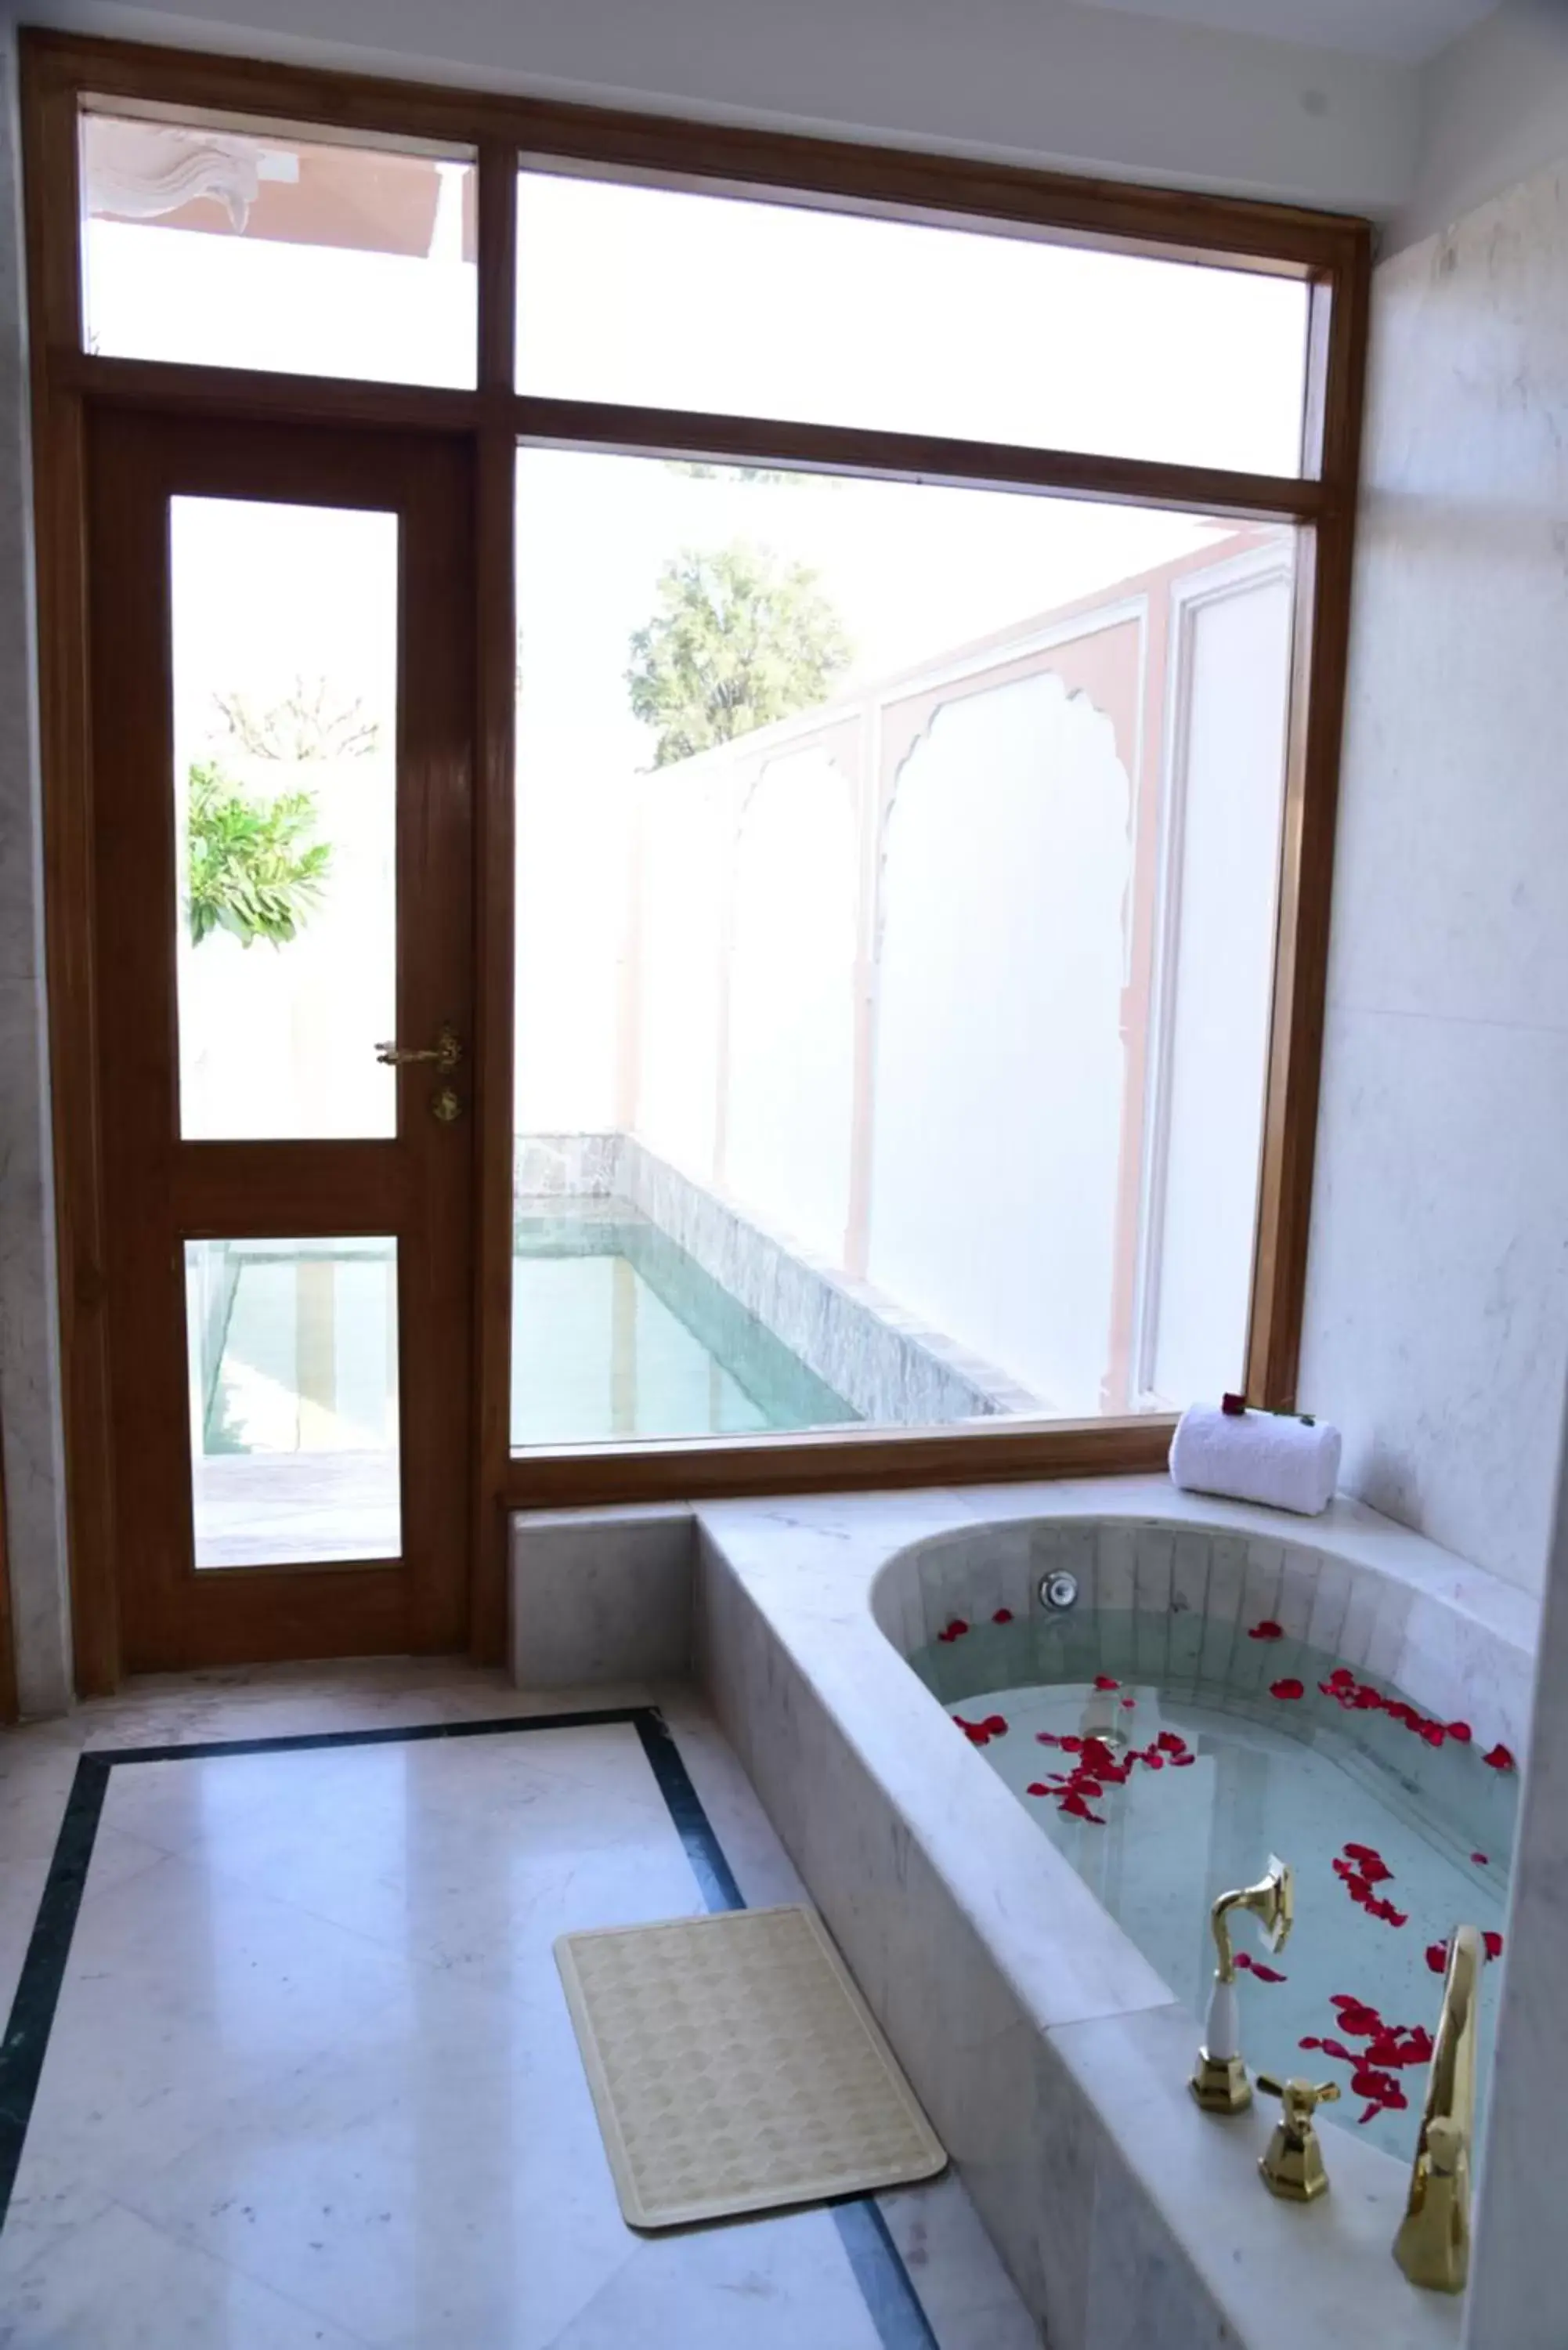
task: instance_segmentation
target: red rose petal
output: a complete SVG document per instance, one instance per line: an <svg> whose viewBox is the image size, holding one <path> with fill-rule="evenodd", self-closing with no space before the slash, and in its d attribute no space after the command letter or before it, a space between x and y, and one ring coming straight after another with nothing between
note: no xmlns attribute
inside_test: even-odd
<svg viewBox="0 0 1568 2350"><path fill-rule="evenodd" d="M1000 1607L994 1612L992 1621L996 1625L1004 1625L1013 1621L1013 1611L1006 1607Z"/></svg>
<svg viewBox="0 0 1568 2350"><path fill-rule="evenodd" d="M1482 1759L1488 1766L1501 1772L1511 1772L1516 1769L1515 1759L1507 1746L1500 1742L1485 1754Z"/></svg>
<svg viewBox="0 0 1568 2350"><path fill-rule="evenodd" d="M1288 1678L1277 1680L1270 1685L1270 1694L1277 1700L1291 1700L1301 1699L1304 1693L1304 1685L1300 1679Z"/></svg>
<svg viewBox="0 0 1568 2350"><path fill-rule="evenodd" d="M1093 1687L1099 1691L1111 1691L1121 1688L1118 1680L1107 1675L1100 1674L1096 1677Z"/></svg>
<svg viewBox="0 0 1568 2350"><path fill-rule="evenodd" d="M1006 1734L1008 1728L1005 1719L998 1715L992 1715L985 1720L982 1726L992 1736L999 1736Z"/></svg>
<svg viewBox="0 0 1568 2350"><path fill-rule="evenodd" d="M1273 1640L1284 1638L1282 1627L1272 1619L1264 1619L1249 1630L1248 1637L1254 1640Z"/></svg>
<svg viewBox="0 0 1568 2350"><path fill-rule="evenodd" d="M1446 1942L1438 1942L1427 1946L1425 1954L1427 1965L1431 1971L1438 1974L1445 1972L1448 1960L1448 1946Z"/></svg>
<svg viewBox="0 0 1568 2350"><path fill-rule="evenodd" d="M1289 1980L1284 1974L1259 1961L1251 1960L1251 1970L1259 1980L1271 1983L1281 1983Z"/></svg>
<svg viewBox="0 0 1568 2350"><path fill-rule="evenodd" d="M1170 1757L1172 1767L1190 1767L1198 1758L1190 1753L1175 1754Z"/></svg>
<svg viewBox="0 0 1568 2350"><path fill-rule="evenodd" d="M1043 1731L1035 1734L1036 1741L1044 1745L1054 1746L1061 1746L1062 1741L1056 1734Z"/></svg>
<svg viewBox="0 0 1568 2350"><path fill-rule="evenodd" d="M1320 2050L1324 2044L1322 2039L1316 2036L1310 2035L1299 2039L1298 2045L1302 2050Z"/></svg>
<svg viewBox="0 0 1568 2350"><path fill-rule="evenodd" d="M1488 1855L1479 1851L1473 1851L1469 1856L1472 1863L1481 1866L1490 1866Z"/></svg>
<svg viewBox="0 0 1568 2350"><path fill-rule="evenodd" d="M1462 1721L1449 1723L1447 1728L1449 1737L1460 1743L1467 1744L1471 1742L1473 1734L1470 1725Z"/></svg>
<svg viewBox="0 0 1568 2350"><path fill-rule="evenodd" d="M1169 1730L1164 1730L1159 1732L1155 1742L1160 1750L1168 1753L1176 1754L1186 1751L1186 1741L1182 1736Z"/></svg>
<svg viewBox="0 0 1568 2350"><path fill-rule="evenodd" d="M1124 1710L1134 1710L1137 1700L1131 1697L1124 1696L1119 1702Z"/></svg>
<svg viewBox="0 0 1568 2350"><path fill-rule="evenodd" d="M950 1620L946 1629L945 1637L950 1640L954 1640L966 1635L970 1628L968 1622L956 1617Z"/></svg>
<svg viewBox="0 0 1568 2350"><path fill-rule="evenodd" d="M1488 1960L1493 1960L1501 1957L1504 1948L1504 1938L1501 1932L1487 1930L1483 1936Z"/></svg>
<svg viewBox="0 0 1568 2350"><path fill-rule="evenodd" d="M1381 2105L1376 2101L1367 2105L1358 2118L1361 2126L1365 2126L1377 2116L1382 2109Z"/></svg>
<svg viewBox="0 0 1568 2350"><path fill-rule="evenodd" d="M1147 1768L1158 1771L1163 1769L1166 1758L1156 1750L1151 1749L1141 1754L1140 1759Z"/></svg>
<svg viewBox="0 0 1568 2350"><path fill-rule="evenodd" d="M1054 1793L1053 1789L1039 1782L1029 1783L1025 1791L1027 1794L1033 1797L1048 1797Z"/></svg>
<svg viewBox="0 0 1568 2350"><path fill-rule="evenodd" d="M1348 1842L1341 1848L1347 1857L1359 1862L1380 1862L1382 1856L1376 1848L1359 1843Z"/></svg>

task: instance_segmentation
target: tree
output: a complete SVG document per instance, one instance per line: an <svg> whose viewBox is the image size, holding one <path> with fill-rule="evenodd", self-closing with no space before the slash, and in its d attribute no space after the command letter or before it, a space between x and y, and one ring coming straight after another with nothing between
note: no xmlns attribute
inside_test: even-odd
<svg viewBox="0 0 1568 2350"><path fill-rule="evenodd" d="M808 567L784 561L769 549L738 542L715 551L684 550L659 572L656 615L629 640L632 663L626 673L633 714L656 730L653 766L664 767L821 702L829 681L848 664L851 648L842 623Z"/></svg>
<svg viewBox="0 0 1568 2350"><path fill-rule="evenodd" d="M326 678L310 682L297 677L289 691L279 701L259 711L238 690L213 697L227 728L243 751L253 756L294 763L368 755L379 746L379 723L367 716L358 698L348 703L335 702Z"/></svg>
<svg viewBox="0 0 1568 2350"><path fill-rule="evenodd" d="M294 939L317 902L331 863L330 845L308 840L318 817L315 794L297 790L264 800L247 795L215 761L192 763L188 775L189 919L192 941L197 946L216 929L225 930L247 948L260 937L277 946Z"/></svg>

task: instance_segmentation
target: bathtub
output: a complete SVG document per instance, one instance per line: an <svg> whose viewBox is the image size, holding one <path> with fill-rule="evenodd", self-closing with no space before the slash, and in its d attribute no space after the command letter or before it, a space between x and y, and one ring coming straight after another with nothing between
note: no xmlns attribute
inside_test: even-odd
<svg viewBox="0 0 1568 2350"><path fill-rule="evenodd" d="M1390 2256L1407 2188L1407 2166L1349 2125L1322 2124L1332 2192L1309 2209L1275 2201L1256 2175L1272 2123L1271 2100L1223 2119L1199 2112L1186 2088L1199 2037L1191 2009L1134 1944L1022 1802L909 1664L956 1622L1035 1627L1044 1577L1064 1571L1076 1580L1078 1607L1126 1613L1154 1652L1181 1617L1233 1641L1262 1623L1402 1692L1442 1722L1464 1721L1485 1748L1525 1749L1539 1611L1527 1597L1372 1513L1343 1501L1311 1523L1179 1494L1162 1478L704 1505L696 1512L696 1658L710 1700L950 2151L1052 2350L1306 2349L1334 2335L1393 2350L1459 2343L1462 2304L1409 2286ZM1429 1974L1429 2026L1441 1988ZM1417 2107L1425 2072L1407 2083Z"/></svg>

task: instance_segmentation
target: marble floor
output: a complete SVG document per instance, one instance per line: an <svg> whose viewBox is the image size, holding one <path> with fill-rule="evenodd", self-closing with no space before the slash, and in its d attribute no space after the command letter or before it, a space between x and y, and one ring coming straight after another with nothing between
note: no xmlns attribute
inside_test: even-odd
<svg viewBox="0 0 1568 2350"><path fill-rule="evenodd" d="M66 1721L0 1734L0 1995L12 2008L0 2075L0 2342L10 2350L1025 2350L1038 2339L956 2180L838 2207L661 2237L637 2236L621 2220L552 1956L560 1931L800 1897L800 1885L734 1759L690 1691L639 1689L535 1700L482 1671L401 1663L150 1680Z"/></svg>

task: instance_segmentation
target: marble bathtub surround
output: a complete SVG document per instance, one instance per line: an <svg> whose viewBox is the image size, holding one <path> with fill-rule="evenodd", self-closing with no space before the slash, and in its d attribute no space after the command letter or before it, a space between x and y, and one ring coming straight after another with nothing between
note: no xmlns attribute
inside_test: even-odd
<svg viewBox="0 0 1568 2350"><path fill-rule="evenodd" d="M957 2182L649 2242L623 2227L551 1954L557 1931L802 1898L796 1878L727 1747L688 1690L662 1691L662 1708L547 1705L507 1689L496 1674L388 1666L338 1672L217 1676L144 1692L0 1744L0 1854L60 1823L62 1773L101 1805L82 1886L55 1871L56 1903L80 1896L0 2251L0 2331L9 2342L351 2350L732 2350L742 2327L750 2350L1025 2350L1037 2339ZM0 1867L0 1926L26 1898Z"/></svg>
<svg viewBox="0 0 1568 2350"><path fill-rule="evenodd" d="M513 1679L521 1688L545 1690L680 1678L691 1669L694 1519L687 1505L649 1505L596 1512L537 1512L514 1516L510 1536L510 1652Z"/></svg>
<svg viewBox="0 0 1568 2350"><path fill-rule="evenodd" d="M986 1625L1004 1607L1015 1621L1039 1626L1054 1619L1039 1596L1042 1579L1064 1568L1076 1578L1079 1608L1130 1612L1144 1627L1133 1669L1159 1671L1164 1660L1160 1622L1191 1611L1206 1620L1201 1677L1261 1689L1288 1669L1291 1643L1330 1653L1373 1679L1391 1682L1438 1720L1468 1721L1480 1740L1521 1751L1530 1721L1538 1603L1354 1503L1339 1499L1306 1536L1281 1534L1278 1514L1178 1492L1166 1481L1151 1478L1099 1487L1125 1504L1101 1517L1054 1496L1081 1496L1086 1485L1012 1490L1052 1494L1051 1516L945 1532L908 1559L890 1559L871 1591L877 1625L905 1657L931 1645L954 1620ZM1281 1642L1249 1642L1248 1631L1264 1621L1279 1625Z"/></svg>
<svg viewBox="0 0 1568 2350"><path fill-rule="evenodd" d="M1087 1600L1125 1607L1158 1648L1171 1612L1201 1611L1227 1657L1265 1619L1389 1676L1427 1709L1511 1743L1527 1714L1535 1609L1522 1596L1355 1505L1337 1502L1303 1545L1265 1512L1178 1495L1163 1479L703 1505L698 1509L698 1659L713 1705L1054 2350L1208 2350L1241 2344L1308 2350L1331 2336L1415 2350L1459 2341L1457 2305L1409 2288L1389 2256L1408 2183L1404 2167L1329 2120L1323 2125L1335 2192L1303 2212L1262 2193L1255 2167L1273 2125L1267 2110L1221 2121L1200 2114L1188 2093L1194 2023L902 1661L956 1621L1030 1620L1047 1563L1074 1572ZM1280 1646L1262 1640L1246 1650L1264 1677Z"/></svg>

